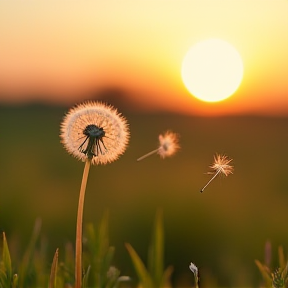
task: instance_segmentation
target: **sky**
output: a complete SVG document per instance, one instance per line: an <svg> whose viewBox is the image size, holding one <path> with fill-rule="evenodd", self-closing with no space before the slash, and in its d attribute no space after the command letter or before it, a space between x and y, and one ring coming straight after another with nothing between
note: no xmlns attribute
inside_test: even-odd
<svg viewBox="0 0 288 288"><path fill-rule="evenodd" d="M172 0L109 0L105 1L47 0L1 0L0 5L0 103L14 103L34 101L57 104L74 104L100 91L111 88L122 90L128 95L123 101L130 101L148 110L158 110L195 115L221 115L250 114L280 116L288 116L288 0ZM188 50L197 43L210 38L221 39L231 44L239 53L243 62L244 72L241 84L232 96L221 102L209 103L196 99L186 88L181 77L181 64Z"/></svg>

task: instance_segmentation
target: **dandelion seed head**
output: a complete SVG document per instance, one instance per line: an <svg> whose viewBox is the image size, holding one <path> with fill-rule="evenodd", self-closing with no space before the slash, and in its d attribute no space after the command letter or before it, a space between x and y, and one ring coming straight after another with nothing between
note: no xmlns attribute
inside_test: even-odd
<svg viewBox="0 0 288 288"><path fill-rule="evenodd" d="M99 102L88 101L78 105L68 111L61 124L60 133L61 141L68 152L79 160L84 162L89 158L91 159L91 163L95 165L102 164L106 164L116 160L123 154L127 147L130 135L128 125L126 119L112 106Z"/></svg>
<svg viewBox="0 0 288 288"><path fill-rule="evenodd" d="M177 152L180 148L179 141L179 137L177 134L170 131L166 131L164 135L160 134L159 137L159 143L158 154L163 158L170 156L171 156Z"/></svg>
<svg viewBox="0 0 288 288"><path fill-rule="evenodd" d="M230 174L233 174L233 170L234 170L233 166L229 165L229 163L233 160L231 159L230 159L225 155L216 154L214 157L214 163L209 167L215 172L210 172L210 174L212 173L219 172L227 176Z"/></svg>
<svg viewBox="0 0 288 288"><path fill-rule="evenodd" d="M216 176L220 174L224 174L226 176L233 173L233 166L229 165L229 163L233 160L231 159L230 159L225 155L216 154L214 157L214 161L212 165L208 167L210 167L213 171L212 172L208 172L208 174L214 174L214 175L200 191L202 193L207 186L214 180Z"/></svg>

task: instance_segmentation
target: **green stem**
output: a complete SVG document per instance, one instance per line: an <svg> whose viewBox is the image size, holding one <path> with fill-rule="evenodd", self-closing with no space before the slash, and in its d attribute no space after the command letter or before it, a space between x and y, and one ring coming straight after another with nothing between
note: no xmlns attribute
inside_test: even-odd
<svg viewBox="0 0 288 288"><path fill-rule="evenodd" d="M75 263L75 288L81 288L82 284L82 233L83 227L82 229L83 221L83 213L85 194L87 181L90 167L91 163L91 159L88 158L85 163L85 165L83 173L82 180L79 197L78 208L77 216L76 231Z"/></svg>

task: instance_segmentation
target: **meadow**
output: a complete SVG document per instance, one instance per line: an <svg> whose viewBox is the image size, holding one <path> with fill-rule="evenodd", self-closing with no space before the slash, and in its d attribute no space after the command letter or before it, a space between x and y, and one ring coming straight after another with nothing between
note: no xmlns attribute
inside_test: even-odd
<svg viewBox="0 0 288 288"><path fill-rule="evenodd" d="M201 287L260 287L262 277L255 263L255 258L264 261L265 243L269 240L272 245L272 266L276 269L278 264L277 249L282 244L286 255L288 239L286 223L288 216L288 181L287 172L288 118L264 117L250 115L222 117L196 117L165 113L146 113L120 110L128 120L131 132L131 138L127 151L117 161L110 164L91 167L86 193L84 213L84 226L93 223L97 228L104 214L109 210L109 242L116 248L113 262L123 275L130 275L136 284L137 275L124 243L130 243L145 263L155 217L160 208L163 213L164 249L164 266L173 265L172 284L178 287L189 284L194 285L193 274L188 267L192 261L199 269ZM6 235L13 263L22 257L31 236L35 221L41 219L41 239L45 239L47 254L46 269L50 269L55 250L59 247L59 260L64 259L65 244L70 242L73 246L79 189L84 165L66 153L59 139L59 126L69 107L55 107L39 105L7 106L1 105L0 112L0 228ZM160 159L157 154L139 162L135 161L138 157L156 148L158 144L158 135L168 129L179 133L181 150L170 159ZM233 159L234 173L228 177L219 177L212 182L203 193L198 192L210 177L207 173L215 153L224 153Z"/></svg>

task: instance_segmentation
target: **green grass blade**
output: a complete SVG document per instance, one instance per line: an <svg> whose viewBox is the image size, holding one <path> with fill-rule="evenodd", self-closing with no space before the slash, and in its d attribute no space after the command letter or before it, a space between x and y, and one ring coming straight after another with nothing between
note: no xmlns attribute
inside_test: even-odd
<svg viewBox="0 0 288 288"><path fill-rule="evenodd" d="M109 215L107 211L103 216L96 234L94 226L92 223L87 224L85 230L87 241L87 246L90 252L90 254L94 256L94 258L97 258L97 262L105 255L109 247L109 240L108 229Z"/></svg>
<svg viewBox="0 0 288 288"><path fill-rule="evenodd" d="M12 284L12 288L17 288L18 286L18 275L16 274L13 275Z"/></svg>
<svg viewBox="0 0 288 288"><path fill-rule="evenodd" d="M107 280L104 287L102 288L115 288L117 287L119 283L118 280L120 275L120 271L115 267L114 266L110 266L110 267L106 274L107 274Z"/></svg>
<svg viewBox="0 0 288 288"><path fill-rule="evenodd" d="M101 221L99 229L99 256L102 257L105 255L109 246L109 213L110 212L106 211Z"/></svg>
<svg viewBox="0 0 288 288"><path fill-rule="evenodd" d="M278 249L279 266L280 267L282 271L285 268L286 264L285 256L284 255L284 251L282 246L279 246Z"/></svg>
<svg viewBox="0 0 288 288"><path fill-rule="evenodd" d="M255 261L255 262L266 284L266 287L271 287L272 283L271 272L270 272L268 267L262 264L260 261L256 260Z"/></svg>
<svg viewBox="0 0 288 288"><path fill-rule="evenodd" d="M7 287L6 283L7 281L6 274L3 268L3 265L1 265L0 268L0 287ZM0 264L2 264L1 262Z"/></svg>
<svg viewBox="0 0 288 288"><path fill-rule="evenodd" d="M288 262L287 262L285 267L282 272L282 276L284 283L285 286L288 280Z"/></svg>
<svg viewBox="0 0 288 288"><path fill-rule="evenodd" d="M10 254L6 237L4 231L3 233L3 248L2 255L3 267L5 271L6 275L6 280L7 278L8 283L10 283L12 279L12 266L11 261Z"/></svg>
<svg viewBox="0 0 288 288"><path fill-rule="evenodd" d="M25 287L24 283L28 272L31 267L33 257L37 241L38 240L41 228L41 219L37 218L35 222L34 228L32 234L27 250L26 250L21 263L19 271L19 287Z"/></svg>
<svg viewBox="0 0 288 288"><path fill-rule="evenodd" d="M168 266L165 270L162 277L161 283L159 287L162 288L168 288L172 287L171 282L171 276L173 272L173 268L172 266Z"/></svg>
<svg viewBox="0 0 288 288"><path fill-rule="evenodd" d="M93 224L86 225L86 248L85 259L86 265L91 265L91 275L89 278L89 282L93 283L94 287L104 287L107 279L107 271L108 271L114 256L114 248L109 246L109 213L110 212L106 211L103 216L101 220L100 224L96 230Z"/></svg>
<svg viewBox="0 0 288 288"><path fill-rule="evenodd" d="M107 272L111 266L112 265L112 261L115 253L115 247L111 246L107 249L105 256L103 257L102 264L102 272L104 276L104 273L108 273Z"/></svg>
<svg viewBox="0 0 288 288"><path fill-rule="evenodd" d="M162 280L162 277L164 269L163 267L164 265L164 238L163 219L163 215L162 210L158 210L156 214L154 226L152 234L151 244L150 245L148 255L148 270L157 287L159 287L160 284Z"/></svg>
<svg viewBox="0 0 288 288"><path fill-rule="evenodd" d="M6 237L5 233L3 232L2 254L2 255L0 263L0 287L3 288L10 288L11 284L12 272L12 268L10 254Z"/></svg>
<svg viewBox="0 0 288 288"><path fill-rule="evenodd" d="M54 255L52 264L51 269L50 277L49 282L49 286L47 287L52 288L56 288L57 273L58 261L58 249L57 249Z"/></svg>
<svg viewBox="0 0 288 288"><path fill-rule="evenodd" d="M125 243L126 249L127 249L130 256L135 269L139 279L141 283L141 287L144 288L152 288L154 287L153 282L145 266L140 258L136 252L133 248L129 243Z"/></svg>
<svg viewBox="0 0 288 288"><path fill-rule="evenodd" d="M88 283L88 279L90 274L91 266L89 265L85 274L83 278L83 282L82 287L85 288L87 287Z"/></svg>

